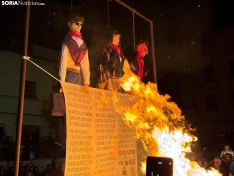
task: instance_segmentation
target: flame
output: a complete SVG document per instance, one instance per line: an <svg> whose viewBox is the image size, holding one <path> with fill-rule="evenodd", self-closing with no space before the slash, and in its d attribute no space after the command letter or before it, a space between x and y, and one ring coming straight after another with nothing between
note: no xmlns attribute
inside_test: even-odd
<svg viewBox="0 0 234 176"><path fill-rule="evenodd" d="M185 127L185 118L181 115L181 111L175 103L169 101L170 97L169 95L160 95L157 90L157 85L152 83L145 84L141 82L137 76L133 74L127 61L124 61L124 76L120 78L121 86L124 90L130 92L134 96L138 96L138 101L134 105L130 106L122 105L116 101L114 106L116 111L121 114L124 121L127 125L135 130L137 135L137 139L141 141L145 149L150 156L164 156L173 158L174 162L174 176L215 176L222 175L214 169L208 171L201 167L195 162L190 160L185 157L186 153L191 152L191 142L198 140L195 136L189 134ZM145 173L146 163L142 161L142 171Z"/></svg>

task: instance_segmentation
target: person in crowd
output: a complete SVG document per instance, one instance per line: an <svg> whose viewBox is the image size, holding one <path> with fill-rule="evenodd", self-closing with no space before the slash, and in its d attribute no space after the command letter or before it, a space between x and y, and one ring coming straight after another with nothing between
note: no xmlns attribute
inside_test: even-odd
<svg viewBox="0 0 234 176"><path fill-rule="evenodd" d="M5 171L4 170L0 170L0 176L5 176Z"/></svg>
<svg viewBox="0 0 234 176"><path fill-rule="evenodd" d="M229 166L229 168L230 172L234 173L234 161L232 161Z"/></svg>
<svg viewBox="0 0 234 176"><path fill-rule="evenodd" d="M48 158L50 156L49 151L49 145L48 136L44 136L43 142L44 144L45 149L44 152L45 157Z"/></svg>
<svg viewBox="0 0 234 176"><path fill-rule="evenodd" d="M231 149L229 144L224 144L223 150L222 151L220 155L220 158L223 159L224 159L225 154L227 153L231 154L232 158L233 157L233 153L234 154L232 150Z"/></svg>
<svg viewBox="0 0 234 176"><path fill-rule="evenodd" d="M33 176L42 176L39 170L39 167L38 166L34 166L32 172Z"/></svg>
<svg viewBox="0 0 234 176"><path fill-rule="evenodd" d="M214 168L220 172L222 174L224 175L222 176L226 176L227 174L227 173L226 169L221 166L221 162L222 163L220 158L217 157L213 159L213 166L212 164L213 168Z"/></svg>
<svg viewBox="0 0 234 176"><path fill-rule="evenodd" d="M201 167L205 166L203 164L203 162L202 158L198 158L196 161L199 166Z"/></svg>
<svg viewBox="0 0 234 176"><path fill-rule="evenodd" d="M49 174L52 169L52 165L53 164L49 163L45 166L47 167L40 173L44 176L49 176Z"/></svg>
<svg viewBox="0 0 234 176"><path fill-rule="evenodd" d="M44 158L45 149L44 142L43 138L40 138L38 142L36 143L35 150L35 156L37 159L41 159Z"/></svg>
<svg viewBox="0 0 234 176"><path fill-rule="evenodd" d="M54 152L54 144L55 146L54 141L54 137L53 139L52 134L50 131L48 134L48 157L52 157Z"/></svg>
<svg viewBox="0 0 234 176"><path fill-rule="evenodd" d="M24 171L24 167L20 162L19 169L19 176L24 176L25 170Z"/></svg>
<svg viewBox="0 0 234 176"><path fill-rule="evenodd" d="M101 59L101 65L99 66L100 76L97 87L102 89L114 91L119 92L123 92L122 88L120 86L119 82L119 78L123 76L123 65L125 57L124 56L121 49L120 42L121 34L117 31L111 31L107 45L104 48L102 52Z"/></svg>
<svg viewBox="0 0 234 176"><path fill-rule="evenodd" d="M135 55L134 60L133 58L130 62L130 66L133 73L138 76L141 81L145 75L146 76L148 72L147 70L145 73L144 66L144 58L148 53L148 46L147 48L148 42L143 41L145 42L140 42L135 48Z"/></svg>
<svg viewBox="0 0 234 176"><path fill-rule="evenodd" d="M4 141L7 136L6 133L3 133L1 137L1 141Z"/></svg>
<svg viewBox="0 0 234 176"><path fill-rule="evenodd" d="M8 146L7 151L9 159L12 160L14 159L15 153L15 143L13 139L13 136L9 136L7 143L9 144L7 144Z"/></svg>
<svg viewBox="0 0 234 176"><path fill-rule="evenodd" d="M24 176L34 176L32 171L29 169L25 171Z"/></svg>
<svg viewBox="0 0 234 176"><path fill-rule="evenodd" d="M208 166L209 162L211 159L209 158L203 157L202 160L203 164L203 168L206 168Z"/></svg>
<svg viewBox="0 0 234 176"><path fill-rule="evenodd" d="M24 171L30 170L30 169L29 165L25 165L24 167Z"/></svg>
<svg viewBox="0 0 234 176"><path fill-rule="evenodd" d="M14 166L12 166L7 170L6 175L7 176L14 176Z"/></svg>
<svg viewBox="0 0 234 176"><path fill-rule="evenodd" d="M50 171L49 176L61 176L61 167L60 162L55 162L53 169Z"/></svg>
<svg viewBox="0 0 234 176"><path fill-rule="evenodd" d="M23 134L23 136L21 136L21 140L20 151L20 159L25 159L25 146L26 138Z"/></svg>
<svg viewBox="0 0 234 176"><path fill-rule="evenodd" d="M9 136L7 136L3 138L5 139L2 141L1 149L2 157L3 160L9 160L8 150L9 144L8 146Z"/></svg>
<svg viewBox="0 0 234 176"><path fill-rule="evenodd" d="M233 158L231 154L230 153L226 153L224 156L224 161L223 159L221 165L226 171L226 173L229 173L230 171L230 163L232 162Z"/></svg>
<svg viewBox="0 0 234 176"><path fill-rule="evenodd" d="M62 46L60 64L59 69L59 73L60 81L64 82L74 83L72 84L82 85L82 77L83 75L84 85L84 93L88 93L90 82L90 68L88 54L88 50L85 42L82 35L81 34L81 29L84 23L84 18L80 15L76 14L78 15L72 15L69 17L68 24L69 30L67 34L64 38L64 40ZM59 128L58 135L57 135L55 143L62 146L66 147L66 119L65 114L63 117L59 117ZM63 90L61 89L60 93Z"/></svg>
<svg viewBox="0 0 234 176"><path fill-rule="evenodd" d="M61 163L60 164L60 169L61 175L64 175L65 173L65 163L63 162Z"/></svg>
<svg viewBox="0 0 234 176"><path fill-rule="evenodd" d="M35 151L35 147L34 142L32 136L29 136L25 142L25 146L24 151L25 158L29 159L33 159L36 157L34 155Z"/></svg>
<svg viewBox="0 0 234 176"><path fill-rule="evenodd" d="M6 175L6 171L4 165L0 165L0 176L5 176Z"/></svg>

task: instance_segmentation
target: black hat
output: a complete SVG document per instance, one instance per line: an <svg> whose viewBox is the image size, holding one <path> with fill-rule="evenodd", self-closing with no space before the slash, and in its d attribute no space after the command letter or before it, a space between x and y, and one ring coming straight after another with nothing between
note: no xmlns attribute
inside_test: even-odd
<svg viewBox="0 0 234 176"><path fill-rule="evenodd" d="M76 23L80 22L84 23L84 18L79 14L74 14L70 16L68 22L72 22Z"/></svg>

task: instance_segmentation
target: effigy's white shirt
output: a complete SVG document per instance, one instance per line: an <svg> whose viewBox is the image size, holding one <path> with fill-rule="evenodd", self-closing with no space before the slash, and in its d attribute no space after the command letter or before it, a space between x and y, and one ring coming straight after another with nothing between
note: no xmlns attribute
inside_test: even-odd
<svg viewBox="0 0 234 176"><path fill-rule="evenodd" d="M83 76L84 80L84 84L90 84L90 70L88 54L88 49L85 55L80 64L80 68L77 66L76 66L74 61L73 61L68 48L64 43L62 46L61 58L60 62L59 73L60 81L65 81L67 68L70 68L78 70L81 69L82 71ZM77 37L72 36L72 37L77 43L79 47L83 44L84 41L81 39Z"/></svg>

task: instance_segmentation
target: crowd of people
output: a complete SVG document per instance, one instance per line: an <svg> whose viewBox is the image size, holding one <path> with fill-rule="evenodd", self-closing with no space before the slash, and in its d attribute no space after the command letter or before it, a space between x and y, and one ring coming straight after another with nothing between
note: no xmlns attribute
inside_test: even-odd
<svg viewBox="0 0 234 176"><path fill-rule="evenodd" d="M215 156L215 157L210 159L210 158L201 157L196 160L197 164L201 167L205 168L205 169L209 170L212 168L216 169L217 170L224 176L234 176L234 154L231 148L230 144L227 144L227 143L223 145L223 150L221 151L219 156Z"/></svg>
<svg viewBox="0 0 234 176"><path fill-rule="evenodd" d="M63 176L64 174L64 162L61 162L57 160L53 160L52 162L47 164L44 169L40 169L37 165L34 164L30 165L23 165L23 164L21 161L19 164L19 176ZM8 166L0 165L0 176L14 176L14 166Z"/></svg>
<svg viewBox="0 0 234 176"><path fill-rule="evenodd" d="M44 138L40 138L39 140L35 139L31 136L26 137L22 137L21 141L21 145L20 150L21 148L20 154L20 158L21 160L40 159L61 158L65 157L65 149L63 146L57 145L56 144L51 132L49 132L48 136L44 136ZM0 159L3 160L14 160L15 152L15 143L12 136L8 136L5 134L3 134L0 143L1 148L0 149Z"/></svg>

